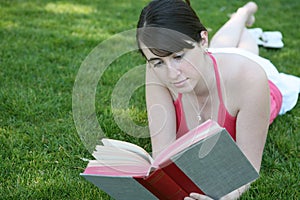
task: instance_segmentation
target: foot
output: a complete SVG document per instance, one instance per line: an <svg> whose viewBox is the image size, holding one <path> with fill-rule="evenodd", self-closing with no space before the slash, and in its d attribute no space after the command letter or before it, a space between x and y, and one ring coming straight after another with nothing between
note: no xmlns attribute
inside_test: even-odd
<svg viewBox="0 0 300 200"><path fill-rule="evenodd" d="M246 25L250 27L251 26L254 24L255 20L254 13L256 13L258 8L257 4L254 2L248 2L244 7L248 9L249 18L248 19L246 23Z"/></svg>
<svg viewBox="0 0 300 200"><path fill-rule="evenodd" d="M254 24L255 20L254 14L255 14L258 8L257 4L254 2L251 1L249 2L242 7L237 10L237 13L242 13L247 15L247 19L245 23L246 25L246 26L250 27Z"/></svg>
<svg viewBox="0 0 300 200"><path fill-rule="evenodd" d="M249 15L252 15L257 11L258 7L256 3L251 1L249 2L242 7L243 8L244 8L248 11Z"/></svg>

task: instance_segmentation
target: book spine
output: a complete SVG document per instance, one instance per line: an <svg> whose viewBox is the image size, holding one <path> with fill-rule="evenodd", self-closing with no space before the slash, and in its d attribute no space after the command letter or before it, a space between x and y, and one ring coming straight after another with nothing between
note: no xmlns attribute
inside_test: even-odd
<svg viewBox="0 0 300 200"><path fill-rule="evenodd" d="M193 192L201 194L204 194L204 192L188 177L175 163L170 160L169 160L166 165L163 166L162 169L165 173L177 183L187 194L191 194L189 193Z"/></svg>
<svg viewBox="0 0 300 200"><path fill-rule="evenodd" d="M175 200L182 199L185 197L189 196L189 193L188 193L184 190L171 178L165 172L165 171L159 168L155 171L151 173L149 177L143 178L135 178L136 182L137 181L147 189L153 194L160 200Z"/></svg>

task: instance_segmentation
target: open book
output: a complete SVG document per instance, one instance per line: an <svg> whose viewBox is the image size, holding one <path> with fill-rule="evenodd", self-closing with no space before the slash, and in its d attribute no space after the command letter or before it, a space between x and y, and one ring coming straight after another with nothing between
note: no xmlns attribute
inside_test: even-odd
<svg viewBox="0 0 300 200"><path fill-rule="evenodd" d="M108 139L102 139L103 146L98 145L93 155L97 160L90 160L88 165L85 170L81 175L117 200L140 199L150 200L153 199L158 199L162 200L167 199L175 200L182 199L187 196L192 192L196 192L201 194L205 194L215 199L218 199L236 189L258 178L258 173L235 143L227 131L212 120L208 120L178 139L162 152L154 159L143 149L136 145L126 142Z"/></svg>

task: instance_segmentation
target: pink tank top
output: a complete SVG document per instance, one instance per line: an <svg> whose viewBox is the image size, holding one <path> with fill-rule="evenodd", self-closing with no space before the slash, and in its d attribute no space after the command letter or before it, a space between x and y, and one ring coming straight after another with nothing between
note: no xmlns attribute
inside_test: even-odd
<svg viewBox="0 0 300 200"><path fill-rule="evenodd" d="M236 116L232 116L227 110L223 101L222 93L220 83L220 77L219 72L217 67L217 63L214 57L213 57L210 52L208 55L210 56L213 62L216 80L216 84L218 93L219 101L218 120L218 124L226 129L234 140L236 140ZM176 113L177 124L177 138L181 137L183 135L189 131L187 125L185 116L182 104L182 95L180 92L177 99L174 102L175 109ZM271 106L270 121L271 124L278 114L280 110L282 102L282 96L278 88L270 81L269 81Z"/></svg>

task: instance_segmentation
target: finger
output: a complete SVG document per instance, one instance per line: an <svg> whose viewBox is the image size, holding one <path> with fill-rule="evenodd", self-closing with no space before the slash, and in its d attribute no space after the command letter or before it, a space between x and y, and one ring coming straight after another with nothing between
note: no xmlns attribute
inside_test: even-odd
<svg viewBox="0 0 300 200"><path fill-rule="evenodd" d="M195 199L202 200L213 200L211 198L205 195L203 195L196 193L191 193L190 196L191 197Z"/></svg>
<svg viewBox="0 0 300 200"><path fill-rule="evenodd" d="M196 200L193 198L189 197L185 197L184 200Z"/></svg>

